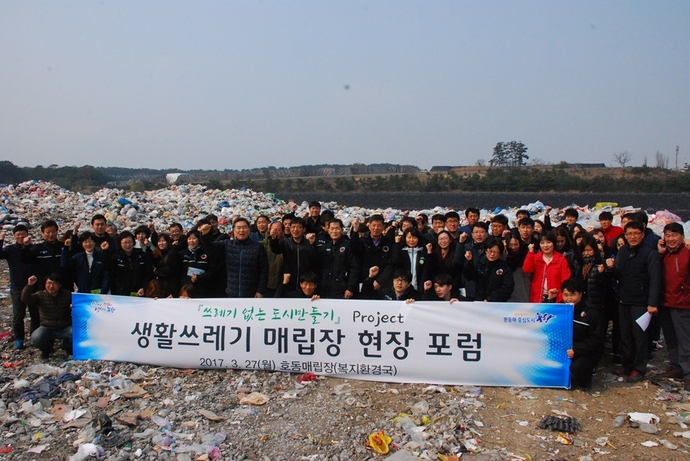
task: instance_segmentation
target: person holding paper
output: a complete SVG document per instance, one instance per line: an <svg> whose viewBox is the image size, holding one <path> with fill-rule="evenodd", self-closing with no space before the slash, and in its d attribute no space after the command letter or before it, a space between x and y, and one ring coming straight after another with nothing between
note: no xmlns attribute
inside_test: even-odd
<svg viewBox="0 0 690 461"><path fill-rule="evenodd" d="M642 223L632 221L625 224L624 233L627 242L619 251L616 257L606 260L607 269L615 279L619 281L618 287L622 366L618 371L619 376L626 376L628 382L634 383L643 379L646 372L648 359L647 332L637 321L643 322L647 314L657 314L661 290L661 270L659 253L643 243L645 229Z"/></svg>
<svg viewBox="0 0 690 461"><path fill-rule="evenodd" d="M197 230L191 230L187 235L187 248L179 254L180 273L180 281L179 286L183 286L190 283L193 284L198 297L208 297L212 296L213 290L212 283L214 279L214 273L216 269L216 259L210 250L201 246L201 233Z"/></svg>

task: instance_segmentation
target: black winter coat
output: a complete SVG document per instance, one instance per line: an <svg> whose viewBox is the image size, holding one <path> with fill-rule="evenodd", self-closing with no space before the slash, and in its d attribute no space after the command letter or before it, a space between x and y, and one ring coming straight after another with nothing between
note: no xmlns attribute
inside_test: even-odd
<svg viewBox="0 0 690 461"><path fill-rule="evenodd" d="M268 278L268 263L266 251L262 244L248 238L244 240L222 240L212 242L213 248L223 255L226 271L226 281L225 294L231 298L253 298L257 293L265 295ZM204 237L201 242L205 242Z"/></svg>
<svg viewBox="0 0 690 461"><path fill-rule="evenodd" d="M329 239L315 245L319 256L321 271L321 279L318 291L322 298L343 299L345 291L348 290L354 294L358 293L359 280L360 276L360 264L349 239L342 237L336 243Z"/></svg>
<svg viewBox="0 0 690 461"><path fill-rule="evenodd" d="M513 272L508 263L500 258L495 261L489 261L486 255L482 255L476 261L474 258L466 263L464 269L464 275L467 280L471 280L475 282L475 290L474 299L478 301L499 302L506 302L510 297L514 289L514 281Z"/></svg>

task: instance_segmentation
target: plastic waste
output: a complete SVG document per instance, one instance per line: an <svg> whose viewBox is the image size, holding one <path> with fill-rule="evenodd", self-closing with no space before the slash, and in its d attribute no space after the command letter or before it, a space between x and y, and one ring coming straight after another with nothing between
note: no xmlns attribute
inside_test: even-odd
<svg viewBox="0 0 690 461"><path fill-rule="evenodd" d="M420 416L428 413L429 411L429 405L427 401L422 400L414 404L411 408L412 414L416 416Z"/></svg>
<svg viewBox="0 0 690 461"><path fill-rule="evenodd" d="M386 455L390 451L389 446L393 440L385 434L383 430L380 430L369 435L367 444L365 445L371 448L377 453Z"/></svg>
<svg viewBox="0 0 690 461"><path fill-rule="evenodd" d="M631 421L641 423L646 423L651 424L660 422L660 418L653 414L649 413L631 412L633 413L628 413L628 417Z"/></svg>
<svg viewBox="0 0 690 461"><path fill-rule="evenodd" d="M420 427L415 424L409 416L405 415L400 415L394 419L400 426L409 437L410 437L411 441L421 446L425 444L424 438L422 432L425 427Z"/></svg>
<svg viewBox="0 0 690 461"><path fill-rule="evenodd" d="M617 428L622 427L624 424L626 420L626 417L623 415L619 415L614 419L613 424L613 426Z"/></svg>
<svg viewBox="0 0 690 461"><path fill-rule="evenodd" d="M674 444L665 439L662 439L658 441L661 445L669 449L670 450L676 450L679 448Z"/></svg>
<svg viewBox="0 0 690 461"><path fill-rule="evenodd" d="M639 427L641 431L647 433L651 434L655 434L659 432L657 427L655 424L643 423L639 423Z"/></svg>
<svg viewBox="0 0 690 461"><path fill-rule="evenodd" d="M94 457L96 458L104 456L105 452L104 452L103 448L95 444L89 443L84 444L80 445L77 453L69 457L69 461L82 461L90 457Z"/></svg>
<svg viewBox="0 0 690 461"><path fill-rule="evenodd" d="M301 383L308 382L312 382L317 380L317 378L315 374L310 372L307 372L297 378L297 382Z"/></svg>

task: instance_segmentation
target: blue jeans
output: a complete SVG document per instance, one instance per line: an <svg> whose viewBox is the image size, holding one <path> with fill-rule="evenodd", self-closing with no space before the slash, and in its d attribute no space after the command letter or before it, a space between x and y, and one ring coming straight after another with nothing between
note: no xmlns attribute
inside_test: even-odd
<svg viewBox="0 0 690 461"><path fill-rule="evenodd" d="M70 354L72 351L72 326L57 329L40 326L31 335L32 344L42 351L52 351L53 345L55 339L62 339L62 348Z"/></svg>

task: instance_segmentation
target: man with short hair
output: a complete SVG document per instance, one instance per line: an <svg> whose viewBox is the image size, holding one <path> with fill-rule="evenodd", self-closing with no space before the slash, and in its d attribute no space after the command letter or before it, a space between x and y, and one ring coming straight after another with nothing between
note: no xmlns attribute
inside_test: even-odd
<svg viewBox="0 0 690 461"><path fill-rule="evenodd" d="M378 266L372 266L368 272L368 276L364 281L362 285L362 296L366 299L396 300L405 301L409 303L422 298L420 294L411 284L412 278L412 274L408 271L404 269L397 270L393 273L391 285L376 288L373 281L376 280L379 270Z"/></svg>
<svg viewBox="0 0 690 461"><path fill-rule="evenodd" d="M441 231L445 230L445 215L438 213L432 215L431 220L431 228L428 232L423 235L426 243L431 243L435 245L437 241L438 235Z"/></svg>
<svg viewBox="0 0 690 461"><path fill-rule="evenodd" d="M618 372L622 376L627 376L627 382L637 382L643 379L647 369L648 356L647 332L635 321L647 313L657 315L662 283L659 254L643 243L644 227L640 222L633 221L626 224L624 231L627 244L621 247L616 257L607 259L606 264L608 269L619 282L618 286L622 363L622 369Z"/></svg>
<svg viewBox="0 0 690 461"><path fill-rule="evenodd" d="M382 215L378 214L374 214L368 218L368 234L363 237L359 236L360 225L357 217L353 222L351 236L351 240L361 264L360 275L360 282L364 282L367 278L372 267L379 267L373 280L374 289L390 286L392 282L393 260L393 252L394 240L384 234L384 219Z"/></svg>
<svg viewBox="0 0 690 461"><path fill-rule="evenodd" d="M179 252L184 251L187 247L186 237L185 237L183 228L181 224L176 222L169 226L169 233L172 243L172 247L176 249Z"/></svg>
<svg viewBox="0 0 690 461"><path fill-rule="evenodd" d="M319 222L322 205L319 201L313 201L309 203L309 211L308 215L305 220L305 229L307 234L318 233L321 229L320 220ZM293 283L295 282L293 279Z"/></svg>
<svg viewBox="0 0 690 461"><path fill-rule="evenodd" d="M518 222L515 234L518 237L522 244L528 245L531 244L538 244L537 240L534 236L534 219L527 217L523 218Z"/></svg>
<svg viewBox="0 0 690 461"><path fill-rule="evenodd" d="M316 243L316 248L318 253L321 270L321 282L319 291L323 298L342 299L349 299L354 297L358 292L360 264L351 242L343 233L344 223L339 219L332 219L328 225L328 234L329 238L325 241Z"/></svg>
<svg viewBox="0 0 690 461"><path fill-rule="evenodd" d="M658 244L658 251L661 256L661 265L663 277L662 296L662 304L659 308L659 317L663 331L670 362L669 369L664 373L667 377L682 379L685 390L690 392L690 251L684 246L684 227L679 223L670 223L664 227L663 237Z"/></svg>
<svg viewBox="0 0 690 461"><path fill-rule="evenodd" d="M299 288L299 280L302 274L309 271L314 272L318 272L316 249L311 245L315 238L315 234L311 233L305 235L305 223L303 219L296 217L290 222L290 237L271 239L270 245L271 249L274 253L283 255L283 273L289 273L291 276L290 282L295 290Z"/></svg>
<svg viewBox="0 0 690 461"><path fill-rule="evenodd" d="M455 263L459 266L460 270L464 270L464 267L467 263L466 252L470 252L473 260L477 261L485 253L486 247L486 242L489 236L486 223L478 222L472 226L471 240L463 246L459 245L456 249L455 256ZM470 280L463 276L463 283L466 291L465 296L470 300L474 300L475 296L476 280Z"/></svg>
<svg viewBox="0 0 690 461"><path fill-rule="evenodd" d="M260 298L265 296L268 277L268 262L266 252L261 243L250 239L250 228L249 221L245 218L241 217L235 220L233 227L233 239L217 240L213 241L209 235L211 228L210 224L202 224L198 229L201 234L202 246L218 250L218 256L224 260L226 272L225 294L230 298Z"/></svg>
<svg viewBox="0 0 690 461"><path fill-rule="evenodd" d="M32 344L41 350L41 359L48 359L53 350L54 339L61 339L63 348L68 355L72 355L72 327L71 304L71 295L70 291L62 289L61 277L56 273L46 276L45 289L36 292L38 278L34 276L29 277L27 284L22 291L21 300L30 306L37 306L40 317L40 325L31 335Z"/></svg>
<svg viewBox="0 0 690 461"><path fill-rule="evenodd" d="M579 216L579 212L574 208L569 208L565 210L564 221L561 225L566 229L572 238Z"/></svg>
<svg viewBox="0 0 690 461"><path fill-rule="evenodd" d="M97 247L103 249L104 251L108 248L115 248L116 241L106 232L107 226L107 221L105 217L101 214L97 214L92 217L91 221L91 225L94 236L94 241ZM104 249L103 242L107 242L108 247Z"/></svg>
<svg viewBox="0 0 690 461"><path fill-rule="evenodd" d="M508 217L502 214L496 214L491 220L490 229L490 233L492 237L498 238L503 240L510 233L509 222Z"/></svg>
<svg viewBox="0 0 690 461"><path fill-rule="evenodd" d="M25 287L30 276L34 274L35 270L33 264L28 264L21 261L21 251L24 239L28 237L28 228L20 224L13 228L13 234L15 243L10 245L4 246L5 233L0 231L0 259L7 259L10 276L10 294L13 312L12 325L13 333L15 341L14 345L14 349L22 349L24 346L25 332L25 318L28 305L20 300L23 288ZM34 306L28 306L31 321L29 334L33 333L40 325L38 309Z"/></svg>
<svg viewBox="0 0 690 461"><path fill-rule="evenodd" d="M460 221L459 220L459 215L456 211L451 211L445 214L446 222L446 228L453 238L453 242L464 242L461 238L462 233L459 228Z"/></svg>
<svg viewBox="0 0 690 461"><path fill-rule="evenodd" d="M634 220L641 223L644 227L644 236L643 243L648 246L652 249L656 251L658 243L661 238L660 236L655 234L652 230L648 228L648 216L646 212L642 211L634 212Z"/></svg>
<svg viewBox="0 0 690 461"><path fill-rule="evenodd" d="M612 225L613 215L610 211L604 211L599 214L599 218L600 228L605 238L605 243L607 248L610 248L614 240L619 236L623 234L623 231L622 227Z"/></svg>
<svg viewBox="0 0 690 461"><path fill-rule="evenodd" d="M58 239L58 226L55 220L47 219L41 225L41 231L44 242L37 244L32 244L30 235L23 239L23 248L21 248L21 258L22 262L35 265L39 288L44 288L47 275L54 273L61 274L61 258L63 245Z"/></svg>
<svg viewBox="0 0 690 461"><path fill-rule="evenodd" d="M468 207L464 213L467 223L460 228L460 233L464 233L469 236L471 235L472 227L475 224L479 221L480 214L480 210L475 207Z"/></svg>
<svg viewBox="0 0 690 461"><path fill-rule="evenodd" d="M211 213L204 218L206 222L211 225L210 237L214 240L222 240L230 238L226 233L220 230L218 217L215 214Z"/></svg>
<svg viewBox="0 0 690 461"><path fill-rule="evenodd" d="M430 279L424 282L424 293L422 299L426 301L445 301L451 304L460 300L466 300L453 285L453 279L452 275L447 273L434 276L433 283Z"/></svg>

